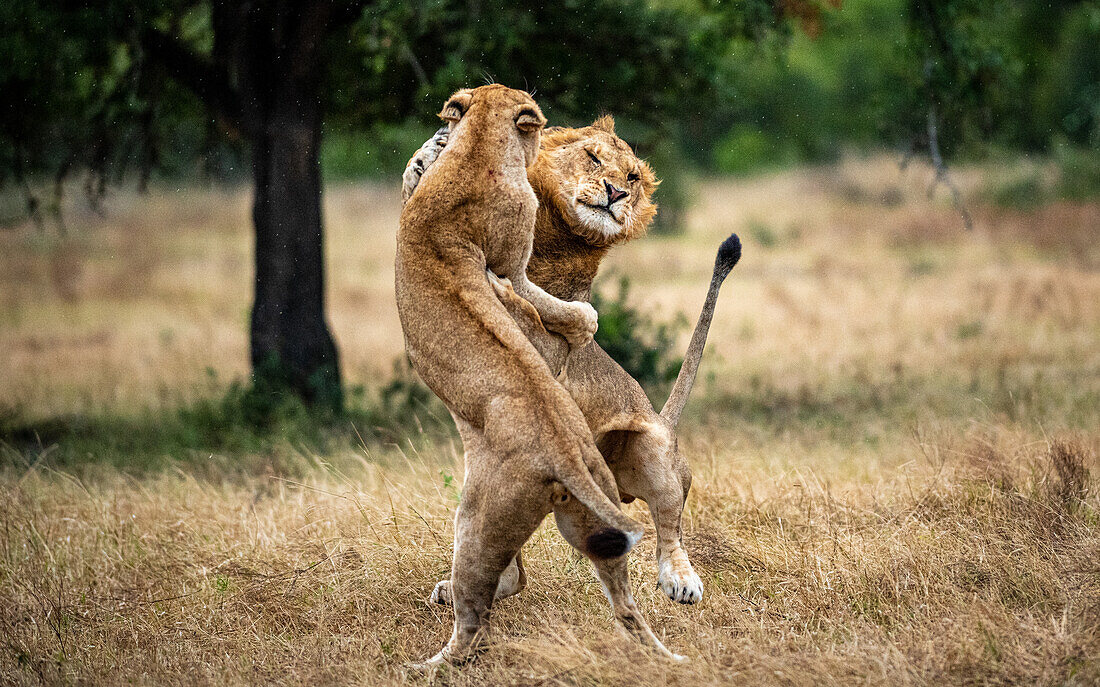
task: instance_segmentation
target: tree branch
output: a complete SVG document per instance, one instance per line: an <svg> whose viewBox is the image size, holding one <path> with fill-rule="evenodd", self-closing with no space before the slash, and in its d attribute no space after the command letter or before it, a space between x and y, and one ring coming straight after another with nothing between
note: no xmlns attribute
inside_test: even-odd
<svg viewBox="0 0 1100 687"><path fill-rule="evenodd" d="M960 191L951 178L947 167L943 159L939 148L937 115L934 103L930 101L927 116L927 139L929 155L935 171L935 175L928 190L928 197L932 197L937 186L942 183L950 190L956 210L960 213L967 230L973 230L973 220L962 199Z"/></svg>
<svg viewBox="0 0 1100 687"><path fill-rule="evenodd" d="M189 90L217 115L234 128L242 128L242 113L238 95L224 69L192 51L189 47L173 37L150 27L142 32L140 42L147 56L161 65L172 78Z"/></svg>
<svg viewBox="0 0 1100 687"><path fill-rule="evenodd" d="M946 163L943 158L939 144L937 104L937 95L932 82L933 59L927 56L923 68L923 74L928 101L928 105L924 143L934 170L934 176L927 192L928 198L932 198L937 187L942 184L948 188L951 193L954 206L959 213L967 230L973 230L973 220L962 198L961 193L951 177ZM902 170L907 165L909 160L918 148L915 140L909 152L902 162Z"/></svg>

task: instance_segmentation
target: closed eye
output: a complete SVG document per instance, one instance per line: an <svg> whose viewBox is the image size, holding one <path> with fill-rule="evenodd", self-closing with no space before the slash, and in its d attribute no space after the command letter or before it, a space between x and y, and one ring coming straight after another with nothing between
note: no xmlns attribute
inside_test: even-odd
<svg viewBox="0 0 1100 687"><path fill-rule="evenodd" d="M602 162L600 160L594 153L586 149L585 151L590 159L598 166L602 166Z"/></svg>

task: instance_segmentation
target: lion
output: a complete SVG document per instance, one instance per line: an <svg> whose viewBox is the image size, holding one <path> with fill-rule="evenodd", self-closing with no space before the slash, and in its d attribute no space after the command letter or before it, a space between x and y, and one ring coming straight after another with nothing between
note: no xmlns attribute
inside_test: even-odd
<svg viewBox="0 0 1100 687"><path fill-rule="evenodd" d="M731 235L720 247L705 302L673 389L661 412L657 413L639 384L595 342L571 353L563 383L577 402L614 477L624 504L640 497L650 508L657 535L658 585L670 599L688 605L702 600L703 586L683 547L681 521L692 478L690 468L678 450L675 428L695 380L721 284L741 256L739 237ZM615 134L613 117L603 116L586 128L546 128L540 146L542 150L527 174L539 199L533 251L526 270L530 279L554 296L567 300L589 301L595 275L610 247L644 236L657 211L651 196L659 183L649 165ZM520 308L508 307L557 375L565 361L567 348L560 338L546 332ZM403 176L403 196L410 199L419 179L447 144L447 129L440 129L411 159ZM517 556L503 576L498 597L519 593L527 583L521 556ZM431 593L433 603L450 604L450 583L444 580ZM501 288L498 292L507 305L508 294Z"/></svg>
<svg viewBox="0 0 1100 687"><path fill-rule="evenodd" d="M641 525L621 512L616 484L575 401L552 374L546 361L518 325L516 317L554 332L567 349L587 346L595 330L595 313L588 303L558 300L531 283L525 273L532 246L537 201L526 172L537 156L545 118L529 94L496 84L454 93L439 115L448 123L449 143L424 175L401 215L395 264L396 299L408 355L419 376L450 409L467 450L463 497L456 513L454 553L449 589L455 616L454 630L445 647L422 666L465 661L485 646L490 610L503 574L543 518L552 511L564 537L593 562L620 622L636 637L670 656L640 615L631 596L626 555L643 534Z"/></svg>

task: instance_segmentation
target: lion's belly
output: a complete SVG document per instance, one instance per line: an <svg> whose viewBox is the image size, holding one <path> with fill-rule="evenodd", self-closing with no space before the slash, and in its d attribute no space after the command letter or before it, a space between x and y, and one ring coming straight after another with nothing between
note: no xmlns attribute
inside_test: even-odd
<svg viewBox="0 0 1100 687"><path fill-rule="evenodd" d="M399 243L395 265L395 282L398 311L409 357L418 375L451 411L478 428L484 427L494 399L538 396L538 389L531 388L533 370L540 371L546 386L551 386L552 378L533 347L512 345L498 337L499 330L515 324L492 290L481 266L468 259L442 261L427 251ZM517 331L517 341L523 336Z"/></svg>

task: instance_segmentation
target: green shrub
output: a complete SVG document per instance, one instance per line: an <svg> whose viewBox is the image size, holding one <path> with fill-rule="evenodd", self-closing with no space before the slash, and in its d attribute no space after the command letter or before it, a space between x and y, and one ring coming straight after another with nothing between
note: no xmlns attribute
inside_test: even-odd
<svg viewBox="0 0 1100 687"><path fill-rule="evenodd" d="M1058 194L1063 198L1075 201L1085 201L1100 197L1100 152L1063 147L1058 149L1056 156L1059 168Z"/></svg>
<svg viewBox="0 0 1100 687"><path fill-rule="evenodd" d="M1002 179L995 179L985 183L979 193L980 198L985 202L1000 207L1025 210L1037 207L1049 200L1050 193L1040 173L1036 170L1031 170L1025 173Z"/></svg>
<svg viewBox="0 0 1100 687"><path fill-rule="evenodd" d="M391 428L398 434L402 431L416 430L423 431L427 425L438 429L452 426L446 407L420 379L406 356L402 356L393 363L393 373L389 381L381 388L375 412L385 427Z"/></svg>
<svg viewBox="0 0 1100 687"><path fill-rule="evenodd" d="M759 130L745 127L738 127L731 131L716 144L713 155L716 169L720 172L735 175L745 175L798 163L801 156L796 148Z"/></svg>
<svg viewBox="0 0 1100 687"><path fill-rule="evenodd" d="M598 290L593 293L592 303L599 315L599 325L595 341L644 388L652 399L663 398L679 371L683 359L674 352L677 333L688 324L682 314L670 322L657 322L630 304L630 282L624 275L618 282L617 292L612 296Z"/></svg>
<svg viewBox="0 0 1100 687"><path fill-rule="evenodd" d="M322 145L321 162L324 177L328 180L343 180L365 178L379 178L397 183L409 159L432 134L435 129L416 122L395 125L378 125L366 131L347 132L343 131L326 132Z"/></svg>

